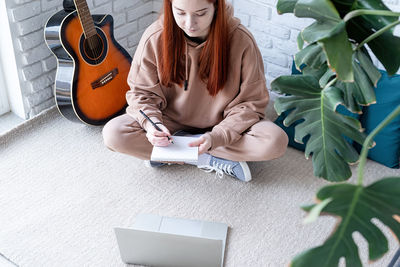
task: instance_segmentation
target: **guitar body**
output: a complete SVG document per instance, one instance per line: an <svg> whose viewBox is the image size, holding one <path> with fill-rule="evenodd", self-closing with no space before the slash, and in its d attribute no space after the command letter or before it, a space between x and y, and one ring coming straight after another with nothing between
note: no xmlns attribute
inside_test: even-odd
<svg viewBox="0 0 400 267"><path fill-rule="evenodd" d="M124 112L127 105L125 95L129 89L127 79L132 59L128 53L115 41L113 33L113 19L111 15L92 15L97 35L90 39L86 39L77 12L68 12L61 10L52 16L46 24L44 32L47 45L56 57L58 65L55 83L55 97L57 106L61 114L67 119L92 125L102 125L112 118Z"/></svg>

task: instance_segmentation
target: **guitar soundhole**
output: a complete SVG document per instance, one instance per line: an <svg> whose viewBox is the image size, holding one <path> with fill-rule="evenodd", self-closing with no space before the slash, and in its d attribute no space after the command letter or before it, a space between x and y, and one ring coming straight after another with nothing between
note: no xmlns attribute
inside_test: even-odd
<svg viewBox="0 0 400 267"><path fill-rule="evenodd" d="M84 40L84 51L87 57L88 57L93 60L98 60L101 56L103 54L104 46L102 38L97 34Z"/></svg>
<svg viewBox="0 0 400 267"><path fill-rule="evenodd" d="M85 39L84 33L81 35L80 42L80 52L82 59L88 63L88 64L97 65L103 62L106 57L108 52L108 47L107 38L102 29L96 28L97 34L92 36Z"/></svg>

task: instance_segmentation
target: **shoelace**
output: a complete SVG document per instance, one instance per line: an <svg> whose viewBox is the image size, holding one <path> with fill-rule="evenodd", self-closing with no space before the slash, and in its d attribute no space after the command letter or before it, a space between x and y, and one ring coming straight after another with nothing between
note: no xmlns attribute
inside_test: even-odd
<svg viewBox="0 0 400 267"><path fill-rule="evenodd" d="M215 171L217 176L222 179L224 177L224 173L229 174L227 175L235 176L235 175L232 169L232 165L222 163L221 161L220 165L218 162L214 161L213 160L212 165L199 166L200 169L206 172L210 172Z"/></svg>

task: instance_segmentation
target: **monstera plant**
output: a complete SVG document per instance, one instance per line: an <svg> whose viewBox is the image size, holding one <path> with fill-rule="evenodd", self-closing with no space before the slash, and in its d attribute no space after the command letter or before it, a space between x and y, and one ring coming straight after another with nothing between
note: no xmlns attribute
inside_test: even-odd
<svg viewBox="0 0 400 267"><path fill-rule="evenodd" d="M313 23L301 31L297 38L299 50L295 55L296 68L303 74L277 77L271 84L272 89L282 94L275 102L275 108L279 115L284 111L288 114L284 122L287 127L296 121L295 140L300 143L306 142L305 157L312 156L314 175L332 182L346 181L352 175L349 164L359 161L358 178L357 184L342 183L326 186L317 193L318 204L302 207L310 213L306 220L311 221L317 218L321 212L333 215L340 218L335 229L323 245L306 251L296 256L292 262L292 266L338 266L340 258L344 258L347 266L361 266L357 245L353 241L352 235L356 230L367 240L369 249L369 260L375 260L383 256L388 250L388 242L378 227L370 220L376 218L389 227L400 240L400 177L387 177L367 186L363 186L363 171L368 149L372 146L375 135L396 116L400 115L400 106L367 137L362 131L361 123L355 118L337 110L341 104L351 113L362 113L362 106L373 105L376 101L374 90L381 76L380 72L373 64L369 53L373 53L390 75L395 74L400 67L400 38L393 35L393 27L400 24L399 17L400 13L392 12L379 0L278 0L277 7L279 13L293 13L296 17L316 19ZM352 141L364 145L360 155L353 147Z"/></svg>
<svg viewBox="0 0 400 267"><path fill-rule="evenodd" d="M281 76L273 81L271 85L272 90L289 96L279 98L275 103L275 108L279 114L285 111L290 111L283 124L289 125L296 121L304 120L295 127L295 140L301 143L308 137L305 151L306 157L312 156L314 174L330 181L342 181L347 179L352 175L348 164L357 162L359 154L349 143L349 138L362 145L366 135L361 132L361 125L358 120L352 117L336 112L337 106L342 105L354 113L361 113L361 106L371 105L376 102L374 88L382 75L373 64L365 47L365 43L384 66L390 76L396 72L400 65L400 38L393 36L393 27L400 23L398 19L399 13L392 12L379 0L279 0L277 6L278 12L285 13L292 12L295 16L312 18L317 20L300 32L298 38L298 43L300 50L295 56L295 63L297 68L302 70L302 75Z"/></svg>

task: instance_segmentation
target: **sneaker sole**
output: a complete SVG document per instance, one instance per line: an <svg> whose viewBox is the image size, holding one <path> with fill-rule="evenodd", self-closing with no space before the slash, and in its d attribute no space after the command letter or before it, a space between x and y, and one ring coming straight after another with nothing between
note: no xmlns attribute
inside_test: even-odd
<svg viewBox="0 0 400 267"><path fill-rule="evenodd" d="M248 182L251 181L252 177L251 178L251 173L249 168L247 162L239 162L244 174L244 178L245 178L244 182Z"/></svg>

